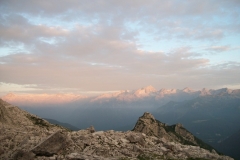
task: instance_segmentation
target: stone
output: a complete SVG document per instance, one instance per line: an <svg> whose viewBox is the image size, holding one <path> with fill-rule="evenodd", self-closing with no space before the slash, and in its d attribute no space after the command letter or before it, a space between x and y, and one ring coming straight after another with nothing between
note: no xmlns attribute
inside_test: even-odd
<svg viewBox="0 0 240 160"><path fill-rule="evenodd" d="M0 149L0 155L4 154L4 150L1 146Z"/></svg>
<svg viewBox="0 0 240 160"><path fill-rule="evenodd" d="M66 136L62 133L59 130L51 135L45 140L31 150L34 153L38 156L45 156L49 157L55 154L57 154L66 147Z"/></svg>
<svg viewBox="0 0 240 160"><path fill-rule="evenodd" d="M131 144L132 143L137 143L143 146L144 146L145 142L145 141L142 135L140 134L130 134L128 135L127 136L127 140L129 140Z"/></svg>
<svg viewBox="0 0 240 160"><path fill-rule="evenodd" d="M119 140L123 143L129 143L129 141L127 139L123 138L122 138Z"/></svg>
<svg viewBox="0 0 240 160"><path fill-rule="evenodd" d="M142 153L143 152L142 149L140 149L137 145L133 145L133 150L134 152L138 152Z"/></svg>
<svg viewBox="0 0 240 160"><path fill-rule="evenodd" d="M24 151L22 150L18 150L14 155L13 159L16 160L29 160L34 158L35 154L34 154L31 152Z"/></svg>
<svg viewBox="0 0 240 160"><path fill-rule="evenodd" d="M87 129L90 133L94 133L95 131L94 127L92 126L91 126L88 128Z"/></svg>
<svg viewBox="0 0 240 160"><path fill-rule="evenodd" d="M102 131L98 131L91 134L94 136L99 135L103 135L105 133Z"/></svg>

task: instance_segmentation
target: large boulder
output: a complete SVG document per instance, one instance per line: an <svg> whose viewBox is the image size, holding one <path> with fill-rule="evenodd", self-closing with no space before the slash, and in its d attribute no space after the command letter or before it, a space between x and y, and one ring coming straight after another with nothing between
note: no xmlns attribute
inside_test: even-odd
<svg viewBox="0 0 240 160"><path fill-rule="evenodd" d="M20 150L16 151L16 152L13 157L13 160L29 160L34 159L34 155L35 157L34 153L21 150Z"/></svg>
<svg viewBox="0 0 240 160"><path fill-rule="evenodd" d="M144 146L145 142L144 138L142 134L134 134L132 133L127 135L127 140L131 143L137 143L141 145L142 146Z"/></svg>
<svg viewBox="0 0 240 160"><path fill-rule="evenodd" d="M49 157L55 155L53 154L57 154L61 151L66 147L67 139L67 138L61 131L57 131L51 135L45 140L32 149L31 151L37 155L38 156L45 156Z"/></svg>

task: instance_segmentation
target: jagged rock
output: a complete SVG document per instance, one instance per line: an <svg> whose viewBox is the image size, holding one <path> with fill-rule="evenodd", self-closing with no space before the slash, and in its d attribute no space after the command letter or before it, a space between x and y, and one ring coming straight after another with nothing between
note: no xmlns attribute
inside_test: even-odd
<svg viewBox="0 0 240 160"><path fill-rule="evenodd" d="M58 132L54 133L48 137L48 138L38 145L31 150L34 153L38 156L45 156L49 157L55 154L57 154L66 147L66 136L62 133L60 131L56 131Z"/></svg>
<svg viewBox="0 0 240 160"><path fill-rule="evenodd" d="M91 126L88 128L87 129L90 133L94 133L95 131L94 127L92 126Z"/></svg>
<svg viewBox="0 0 240 160"><path fill-rule="evenodd" d="M182 124L176 124L175 127L175 132L179 135L184 139L188 141L190 141L195 144L197 144L195 141L195 140L194 136L183 127Z"/></svg>
<svg viewBox="0 0 240 160"><path fill-rule="evenodd" d="M140 117L135 126L133 130L133 131L145 133L147 135L152 136L163 137L167 134L164 128L162 127L166 124L160 122L156 120L155 119L152 114L151 114L147 112L145 112L142 117Z"/></svg>
<svg viewBox="0 0 240 160"><path fill-rule="evenodd" d="M197 145L202 147L206 149L212 150L213 148L207 144L201 141L200 141L193 135L188 131L180 124L169 126L155 119L153 115L151 113L145 112L139 119L136 124L133 130L133 131L138 132L144 133L149 136L155 136L161 138L163 138L169 141L174 141L179 142L183 144L188 144Z"/></svg>

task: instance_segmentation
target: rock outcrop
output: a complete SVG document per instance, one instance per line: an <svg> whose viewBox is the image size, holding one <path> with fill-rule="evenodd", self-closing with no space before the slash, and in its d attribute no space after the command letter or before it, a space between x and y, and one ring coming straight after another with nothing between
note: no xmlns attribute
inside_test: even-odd
<svg viewBox="0 0 240 160"><path fill-rule="evenodd" d="M6 160L7 159L13 159L14 156L16 160L17 159L21 158L28 156L33 154L27 154L29 149L33 148L39 144L45 139L52 134L60 130L63 131L68 131L65 128L51 124L49 122L27 112L0 99L0 159Z"/></svg>
<svg viewBox="0 0 240 160"><path fill-rule="evenodd" d="M6 117L0 119L0 159L27 160L88 160L108 160L131 159L179 159L198 158L207 159L228 160L232 160L232 158L226 156L220 155L215 152L204 149L198 146L189 145L185 145L177 139L177 135L184 135L186 139L192 139L188 132L180 125L176 125L169 129L168 126L154 119L154 117L149 113L145 113L138 121L133 131L129 131L125 132L109 130L110 131L95 131L94 127L91 127L85 130L73 131L72 132L60 127L51 124L36 116L32 115L13 106L6 107L5 102L0 101L1 117L6 111L8 114L8 118L12 118L14 119L11 123L7 123ZM13 118L11 113L12 111L19 112L17 117ZM22 120L26 120L26 122L19 122ZM176 133L175 137L171 135ZM168 131L173 128L173 131Z"/></svg>
<svg viewBox="0 0 240 160"><path fill-rule="evenodd" d="M147 112L145 112L138 120L133 130L133 131L145 133L146 135L160 137L160 138L168 136L168 135L165 129L164 128L165 124L158 121L153 117L153 115Z"/></svg>
<svg viewBox="0 0 240 160"><path fill-rule="evenodd" d="M178 124L169 126L155 119L153 115L151 113L145 112L138 120L133 130L134 131L143 133L149 136L155 136L159 138L164 138L169 141L171 141L178 142L182 144L186 144L190 145L199 146L202 148L210 150L213 150L213 148L196 137L188 131L181 125L183 124Z"/></svg>

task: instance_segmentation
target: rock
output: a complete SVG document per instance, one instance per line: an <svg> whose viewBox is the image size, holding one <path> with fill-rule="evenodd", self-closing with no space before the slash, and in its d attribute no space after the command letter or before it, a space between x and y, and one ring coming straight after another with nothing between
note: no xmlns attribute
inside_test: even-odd
<svg viewBox="0 0 240 160"><path fill-rule="evenodd" d="M184 144L188 144L197 145L206 149L213 149L212 147L207 144L203 142L198 141L196 137L188 131L180 124L169 126L155 119L153 115L147 112L145 112L138 120L133 130L134 131L143 133L149 136L154 136L159 138L163 138L167 141L173 141L178 142Z"/></svg>
<svg viewBox="0 0 240 160"><path fill-rule="evenodd" d="M92 133L93 136L99 135L103 135L105 133L103 131L100 131Z"/></svg>
<svg viewBox="0 0 240 160"><path fill-rule="evenodd" d="M133 145L133 151L136 152L142 153L143 152L137 145Z"/></svg>
<svg viewBox="0 0 240 160"><path fill-rule="evenodd" d="M32 152L36 154L38 156L45 156L49 157L55 154L57 154L66 147L66 136L62 133L59 130L51 135L45 140L32 149Z"/></svg>
<svg viewBox="0 0 240 160"><path fill-rule="evenodd" d="M181 125L183 124L176 124L175 127L175 133L176 133L182 137L184 139L193 143L193 144L197 144L197 142L195 140L194 136Z"/></svg>
<svg viewBox="0 0 240 160"><path fill-rule="evenodd" d="M144 146L145 142L145 140L144 140L142 135L140 134L128 134L127 136L127 140L129 140L131 144L132 143L137 143L143 146Z"/></svg>
<svg viewBox="0 0 240 160"><path fill-rule="evenodd" d="M129 143L129 141L127 139L123 138L122 138L119 140L123 143Z"/></svg>
<svg viewBox="0 0 240 160"><path fill-rule="evenodd" d="M4 154L4 150L1 146L0 149L0 155Z"/></svg>
<svg viewBox="0 0 240 160"><path fill-rule="evenodd" d="M18 150L14 155L13 159L16 160L30 160L34 158L35 154L34 154L31 152L24 151L22 150Z"/></svg>
<svg viewBox="0 0 240 160"><path fill-rule="evenodd" d="M94 127L92 126L91 126L88 128L87 129L90 133L94 133L95 131Z"/></svg>
<svg viewBox="0 0 240 160"><path fill-rule="evenodd" d="M153 115L147 112L145 112L142 117L139 118L133 130L133 131L138 132L144 133L145 134L149 136L153 136L162 137L166 135L167 135L167 134L164 128L162 127L166 124L160 123L162 122L156 121L156 120L153 116Z"/></svg>
<svg viewBox="0 0 240 160"><path fill-rule="evenodd" d="M214 154L218 154L217 153L213 148L211 152Z"/></svg>

